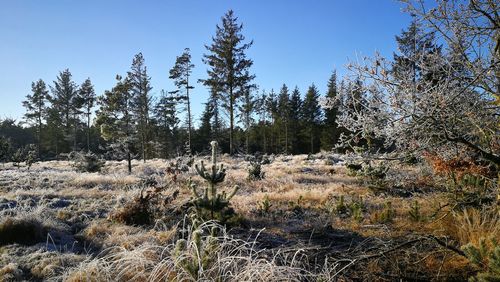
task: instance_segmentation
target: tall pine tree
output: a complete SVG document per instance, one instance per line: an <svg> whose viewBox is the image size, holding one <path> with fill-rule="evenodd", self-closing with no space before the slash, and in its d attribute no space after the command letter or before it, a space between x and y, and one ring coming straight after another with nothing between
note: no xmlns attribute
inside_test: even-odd
<svg viewBox="0 0 500 282"><path fill-rule="evenodd" d="M117 158L126 158L128 166L128 172L131 173L132 169L131 161L135 151L136 135L136 130L133 119L133 94L131 84L128 78L123 79L117 74L117 82L111 91L105 91L104 95L98 100L100 107L97 113L97 120L96 124L100 126L102 138L110 143L112 151L118 154Z"/></svg>
<svg viewBox="0 0 500 282"><path fill-rule="evenodd" d="M291 94L290 101L289 119L290 121L290 138L291 150L292 154L297 154L302 152L300 148L303 148L302 143L301 133L302 129L301 130L302 122L301 124L302 118L302 104L303 104L300 92L298 88L299 87L295 87Z"/></svg>
<svg viewBox="0 0 500 282"><path fill-rule="evenodd" d="M92 84L90 78L87 78L84 82L80 87L78 91L78 98L83 109L83 113L86 117L86 139L87 151L90 152L90 127L92 110L96 101L96 95Z"/></svg>
<svg viewBox="0 0 500 282"><path fill-rule="evenodd" d="M324 127L322 131L321 143L321 147L325 150L332 150L335 146L337 142L340 135L340 131L337 124L338 106L334 105L328 108L324 109ZM337 98L338 94L337 83L337 78L336 71L333 72L327 84L328 89L326 94L326 98L333 101Z"/></svg>
<svg viewBox="0 0 500 282"><path fill-rule="evenodd" d="M53 117L52 122L60 122L60 124L54 124L56 130L62 130L63 135L66 142L63 145L63 150L68 151L70 147L68 141L73 140L73 150L76 150L76 132L75 127L77 123L75 119L80 106L77 97L77 85L73 81L71 72L67 69L59 73L59 75L54 83L54 87L51 87L52 96L50 98L52 105L53 115L58 114L59 118ZM56 140L56 147L60 140Z"/></svg>
<svg viewBox="0 0 500 282"><path fill-rule="evenodd" d="M279 134L280 138L279 143L282 147L282 153L288 154L290 149L289 142L289 132L290 110L290 99L288 91L288 87L284 84L283 84L278 97L277 111L278 113L278 121Z"/></svg>
<svg viewBox="0 0 500 282"><path fill-rule="evenodd" d="M141 52L134 56L131 69L128 73L128 80L130 84L130 88L132 95L133 109L134 117L137 127L141 149L141 155L144 162L148 156L147 154L148 150L148 143L150 140L150 110L152 101L150 93L152 89L150 82L151 78L148 76L144 58Z"/></svg>
<svg viewBox="0 0 500 282"><path fill-rule="evenodd" d="M315 85L313 83L309 88L304 99L302 110L303 114L303 120L306 132L309 138L310 145L310 149L309 153L313 153L317 152L318 146L318 134L321 121L321 109L319 103L319 93Z"/></svg>
<svg viewBox="0 0 500 282"><path fill-rule="evenodd" d="M169 74L170 74L169 78L174 80L175 85L178 89L172 92L178 95L177 96L180 101L185 101L185 108L187 112L187 119L188 137L187 146L190 153L192 149L191 144L192 140L192 120L189 90L195 88L189 83L189 79L194 66L191 62L190 48L186 48L181 56L177 57L174 67L170 70Z"/></svg>
<svg viewBox="0 0 500 282"><path fill-rule="evenodd" d="M159 128L159 132L157 132L158 137L159 136L162 149L162 154L164 158L168 158L172 156L172 153L177 145L177 141L175 139L175 135L179 121L176 109L177 101L176 97L172 94L168 94L163 90L159 99L154 108L154 116L156 124Z"/></svg>
<svg viewBox="0 0 500 282"><path fill-rule="evenodd" d="M208 65L209 69L207 70L208 78L200 81L222 96L223 107L228 111L229 117L229 150L230 154L234 154L234 139L235 111L239 98L246 90L255 76L248 72L254 61L247 58L245 53L248 48L250 48L254 41L244 43L245 38L241 32L243 28L243 24L238 24L237 18L231 9L223 16L221 26L216 25L216 35L212 39L212 44L205 47L209 53L204 55L203 62Z"/></svg>
<svg viewBox="0 0 500 282"><path fill-rule="evenodd" d="M42 138L41 136L43 121L46 115L46 104L48 97L48 91L45 82L40 79L36 83L32 81L32 95L28 94L25 101L23 101L23 105L26 109L26 112L24 116L27 122L36 126L37 152L38 157L40 157Z"/></svg>

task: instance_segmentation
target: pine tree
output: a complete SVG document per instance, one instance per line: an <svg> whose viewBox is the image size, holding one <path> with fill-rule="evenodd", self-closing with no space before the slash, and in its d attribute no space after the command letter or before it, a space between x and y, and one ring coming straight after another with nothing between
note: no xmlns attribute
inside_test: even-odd
<svg viewBox="0 0 500 282"><path fill-rule="evenodd" d="M259 118L259 128L261 129L262 139L262 149L264 153L268 153L267 140L267 117L268 119L267 110L267 100L268 98L266 93L263 89L257 100L256 107Z"/></svg>
<svg viewBox="0 0 500 282"><path fill-rule="evenodd" d="M338 106L335 105L324 110L324 118L325 116L324 124L324 128L322 132L321 145L323 149L328 150L332 150L335 146L337 142L340 135L340 131L337 124ZM333 72L328 82L328 89L326 95L327 99L335 100L338 95L337 82L337 78L336 71Z"/></svg>
<svg viewBox="0 0 500 282"><path fill-rule="evenodd" d="M290 141L292 154L297 154L301 152L299 148L302 148L301 142L301 138L300 134L302 130L301 131L302 109L302 104L303 104L300 92L296 86L291 95L290 100L290 112L289 110L290 118L289 116L290 124L290 135L291 139Z"/></svg>
<svg viewBox="0 0 500 282"><path fill-rule="evenodd" d="M274 89L271 89L271 90L267 96L266 105L267 113L268 111L268 116L270 119L269 124L270 122L270 128L268 137L269 143L269 148L270 152L274 153L278 153L276 136L279 129L276 121L278 120L278 110L277 105L278 105L276 93L275 94Z"/></svg>
<svg viewBox="0 0 500 282"><path fill-rule="evenodd" d="M187 116L188 138L188 146L190 153L192 149L191 147L192 127L192 121L190 101L189 90L195 88L189 84L189 78L194 66L191 62L190 48L186 48L181 56L177 57L174 67L170 70L169 74L170 74L169 78L174 80L174 82L178 89L172 93L178 94L178 99L186 103Z"/></svg>
<svg viewBox="0 0 500 282"><path fill-rule="evenodd" d="M111 149L119 155L119 158L126 157L128 164L128 172L131 173L132 168L131 164L132 156L135 150L134 144L135 144L136 129L133 120L133 99L133 95L131 83L128 78L123 79L117 74L117 82L111 91L105 91L104 95L97 101L100 107L97 113L97 119L96 123L101 127L101 137L105 140L111 143Z"/></svg>
<svg viewBox="0 0 500 282"><path fill-rule="evenodd" d="M313 83L309 88L306 94L303 105L302 109L303 115L303 119L306 130L309 137L310 145L310 153L315 153L316 144L318 140L317 139L317 135L318 131L321 121L321 109L319 103L319 93L315 85Z"/></svg>
<svg viewBox="0 0 500 282"><path fill-rule="evenodd" d="M278 113L278 124L281 140L279 140L283 147L282 151L286 154L290 153L289 152L289 131L290 109L290 99L287 86L283 84L278 97L277 111Z"/></svg>
<svg viewBox="0 0 500 282"><path fill-rule="evenodd" d="M154 118L156 123L159 128L158 134L161 139L160 143L163 149L163 157L168 159L171 155L171 151L175 148L177 144L174 134L176 131L179 121L177 117L177 113L176 109L177 101L176 97L171 94L169 95L163 90L160 97L154 108Z"/></svg>
<svg viewBox="0 0 500 282"><path fill-rule="evenodd" d="M252 88L248 87L243 94L242 103L239 108L240 116L240 120L243 125L245 129L245 151L247 155L249 154L250 142L250 130L252 125L254 121L253 116L252 116L255 110L256 106L256 101L252 94Z"/></svg>
<svg viewBox="0 0 500 282"><path fill-rule="evenodd" d="M49 96L47 88L45 82L40 79L36 83L32 81L32 95L27 95L25 101L23 101L23 105L26 109L25 118L27 122L36 126L37 152L38 157L40 157L41 147L41 136L43 121L47 113L46 110L46 103Z"/></svg>
<svg viewBox="0 0 500 282"><path fill-rule="evenodd" d="M83 113L86 117L86 135L87 151L90 152L90 127L92 110L96 101L96 95L92 84L90 78L87 78L84 82L80 87L78 91L78 99L79 99L83 109L84 109Z"/></svg>
<svg viewBox="0 0 500 282"><path fill-rule="evenodd" d="M426 33L419 22L413 20L407 30L403 30L400 36L396 36L396 41L398 45L399 54L394 53L394 62L392 68L393 75L397 80L401 82L410 75L412 78L412 85L404 85L401 87L416 87L416 82L421 79L425 79L429 81L437 79L438 73L436 73L422 70L423 65L417 63L423 61L431 64L433 63L431 59L432 54L441 54L441 47L435 44L435 33Z"/></svg>
<svg viewBox="0 0 500 282"><path fill-rule="evenodd" d="M144 162L146 161L148 149L148 142L150 138L150 109L152 101L151 99L150 92L152 89L150 82L151 78L148 76L144 58L141 52L135 55L132 64L131 69L128 73L128 79L131 88L134 118L137 126L141 148L141 154Z"/></svg>
<svg viewBox="0 0 500 282"><path fill-rule="evenodd" d="M214 115L214 107L210 100L205 103L204 102L205 107L200 120L200 126L198 130L197 131L198 147L201 151L204 148L207 140L212 140L214 136L213 137L212 124L212 119Z"/></svg>
<svg viewBox="0 0 500 282"><path fill-rule="evenodd" d="M253 43L253 41L244 44L245 37L241 34L244 25L237 23L237 19L232 10L229 10L222 19L222 26L216 25L216 35L212 39L212 44L206 47L209 53L204 55L203 62L210 67L207 71L208 79L200 80L218 94L221 94L223 104L221 105L228 111L229 117L229 150L230 154L234 154L234 123L235 111L239 98L246 90L255 76L248 72L254 61L247 59L245 52Z"/></svg>
<svg viewBox="0 0 500 282"><path fill-rule="evenodd" d="M53 118L53 122L61 122L53 125L59 128L57 130L63 129L64 139L71 140L71 134L73 141L73 150L76 150L76 133L75 124L76 126L75 118L80 106L77 100L77 85L72 80L72 73L67 69L59 73L59 75L54 83L54 87L51 87L52 95L50 99L54 111L58 113L60 117L57 119ZM65 149L69 149L67 142L63 148Z"/></svg>

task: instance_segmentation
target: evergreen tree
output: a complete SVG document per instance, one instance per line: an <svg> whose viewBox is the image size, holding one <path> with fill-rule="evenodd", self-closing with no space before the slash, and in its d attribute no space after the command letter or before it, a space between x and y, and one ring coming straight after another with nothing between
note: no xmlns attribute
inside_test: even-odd
<svg viewBox="0 0 500 282"><path fill-rule="evenodd" d="M190 101L189 90L195 88L189 84L189 78L194 66L191 62L190 48L186 48L181 56L177 57L174 67L170 70L170 74L169 78L174 80L174 82L178 89L172 93L178 94L178 99L186 103L187 116L188 138L188 146L190 153L191 151L192 119Z"/></svg>
<svg viewBox="0 0 500 282"><path fill-rule="evenodd" d="M328 150L332 150L335 146L337 142L340 135L340 131L337 124L338 106L334 105L331 107L324 109L324 127L322 132L321 145L323 149ZM337 98L338 94L337 83L337 78L336 71L333 72L327 84L328 89L326 94L326 98L333 101Z"/></svg>
<svg viewBox="0 0 500 282"><path fill-rule="evenodd" d="M287 86L283 84L278 97L277 111L278 115L278 126L280 134L280 138L279 142L283 147L282 151L286 154L290 153L289 152L289 131L290 109L290 99Z"/></svg>
<svg viewBox="0 0 500 282"><path fill-rule="evenodd" d="M207 142L207 140L214 140L214 138L212 130L212 119L214 115L214 107L213 102L212 104L210 100L205 103L204 102L205 107L200 120L200 126L197 132L198 140L198 147L201 152L204 148Z"/></svg>
<svg viewBox="0 0 500 282"><path fill-rule="evenodd" d="M243 125L245 129L245 153L249 155L250 141L250 130L252 125L254 121L253 116L252 116L255 110L256 105L256 101L252 94L252 90L249 86L243 94L241 107L240 105L239 109L241 115L240 116L240 120Z"/></svg>
<svg viewBox="0 0 500 282"><path fill-rule="evenodd" d="M290 118L289 116L290 124L290 135L291 139L290 141L292 154L296 154L301 153L300 148L304 148L301 144L301 138L300 134L302 130L301 131L302 109L302 104L303 104L300 92L297 86L292 92L290 99L290 106L289 110Z"/></svg>
<svg viewBox="0 0 500 282"><path fill-rule="evenodd" d="M51 87L52 95L50 99L54 112L51 114L59 113L59 118L53 118L52 122L60 122L60 124L54 124L57 130L61 130L65 140L73 140L73 150L76 150L76 129L75 127L77 123L75 120L76 115L78 114L80 105L77 99L77 85L72 80L72 73L67 69L59 73L59 75L54 83L54 87ZM67 142L66 144L63 144L63 150L69 150L69 146Z"/></svg>
<svg viewBox="0 0 500 282"><path fill-rule="evenodd" d="M394 53L394 62L392 66L392 71L395 79L401 82L408 81L407 77L412 77L411 81L413 85L401 85L401 87L412 87L409 89L416 88L416 82L421 79L425 79L429 81L437 79L438 73L430 72L427 67L424 71L425 64L431 65L435 62L431 59L433 54L441 54L441 47L435 44L435 33L426 33L419 22L413 20L407 30L403 30L400 36L396 36L396 41L398 45L399 54ZM423 60L424 65L420 64Z"/></svg>
<svg viewBox="0 0 500 282"><path fill-rule="evenodd" d="M87 78L81 86L78 92L78 97L83 109L83 113L86 117L86 135L87 151L90 152L90 127L92 110L96 101L96 95L92 84L90 78Z"/></svg>
<svg viewBox="0 0 500 282"><path fill-rule="evenodd" d="M49 96L47 88L45 82L40 79L36 83L32 81L32 95L27 95L25 101L23 101L23 105L26 109L26 112L24 116L27 122L31 124L36 126L37 152L38 157L40 157L41 147L41 134L42 130L43 120L46 115L46 103Z"/></svg>
<svg viewBox="0 0 500 282"><path fill-rule="evenodd" d="M176 97L172 95L168 95L163 90L160 97L154 108L154 115L155 121L160 131L156 133L160 138L160 142L162 149L164 158L168 158L172 156L171 153L176 146L178 144L174 135L176 131L179 121L177 117L177 113L176 109L177 101Z"/></svg>
<svg viewBox="0 0 500 282"><path fill-rule="evenodd" d="M259 118L259 127L261 131L262 138L262 149L264 153L268 153L267 140L267 120L268 116L267 111L267 100L268 98L266 93L264 89L259 96L257 100L256 107Z"/></svg>
<svg viewBox="0 0 500 282"><path fill-rule="evenodd" d="M130 84L130 88L132 95L133 111L135 123L136 123L141 147L141 155L144 163L147 157L148 147L148 142L150 139L150 109L152 101L150 94L151 89L150 82L151 78L148 76L144 58L141 52L135 55L132 64L131 69L128 73L128 80Z"/></svg>
<svg viewBox="0 0 500 282"><path fill-rule="evenodd" d="M206 47L209 53L204 55L203 62L209 66L208 72L208 78L202 81L205 85L209 87L221 97L223 102L222 106L228 111L229 117L229 150L230 154L234 154L234 124L235 110L239 98L246 90L255 76L249 73L249 69L252 65L253 61L247 58L245 52L254 42L244 43L245 38L241 33L243 25L237 23L237 19L232 10L229 10L222 19L222 26L216 25L216 35L212 39L212 44Z"/></svg>
<svg viewBox="0 0 500 282"><path fill-rule="evenodd" d="M306 131L309 137L310 145L310 153L315 153L317 148L318 138L317 139L318 131L321 121L321 109L319 103L319 93L315 85L313 83L309 88L304 99L302 110L303 114L303 119Z"/></svg>
<svg viewBox="0 0 500 282"><path fill-rule="evenodd" d="M123 79L117 74L117 82L111 91L105 91L104 95L97 101L100 107L97 113L97 119L96 123L101 127L101 135L103 139L110 142L112 151L118 154L118 158L126 158L128 165L128 172L131 173L132 168L131 163L132 157L135 150L134 146L136 138L135 137L136 129L133 120L134 105L133 100L134 96L131 83L128 78Z"/></svg>
<svg viewBox="0 0 500 282"><path fill-rule="evenodd" d="M268 113L270 128L268 138L269 142L269 146L268 150L273 153L277 153L278 149L277 148L278 144L276 136L279 129L277 124L278 114L278 104L276 94L272 88L267 97L266 104L266 108Z"/></svg>

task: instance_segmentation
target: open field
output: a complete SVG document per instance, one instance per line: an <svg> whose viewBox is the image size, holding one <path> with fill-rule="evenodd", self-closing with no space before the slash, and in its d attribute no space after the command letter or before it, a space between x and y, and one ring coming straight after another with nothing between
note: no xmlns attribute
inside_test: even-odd
<svg viewBox="0 0 500 282"><path fill-rule="evenodd" d="M364 178L352 176L339 156L334 157L297 155L276 157L272 163L264 165L265 179L253 181L247 181L247 162L242 159L225 157L221 160L228 168L227 176L221 187L239 185L240 189L231 201L238 219L225 229L218 225L219 232L210 239L210 231L215 222L200 225L202 244L196 243L196 235L189 223L187 206L192 195L186 184L189 177L202 187L201 179L191 168L188 172L168 173L171 162L163 160L133 161L133 174L127 175L125 162L108 161L101 173L77 173L68 161L37 162L30 170L4 165L0 172L0 275L2 281L32 280L105 281L119 281L172 280L176 281L211 280L269 281L273 280L328 281L416 279L421 280L463 280L477 271L461 253L460 246L477 241L482 237L499 237L498 214L480 214L476 212L453 212L446 206L448 194L442 188L431 186L435 181L425 165L401 166L393 176L389 170L387 177L397 184L389 188L375 187ZM155 205L154 220L142 225L126 222L127 211L141 193L152 195L148 204ZM179 239L186 239L187 248L180 253L176 246ZM186 264L186 258L196 261L193 257L199 257L199 265L193 268ZM419 202L416 216L414 203Z"/></svg>

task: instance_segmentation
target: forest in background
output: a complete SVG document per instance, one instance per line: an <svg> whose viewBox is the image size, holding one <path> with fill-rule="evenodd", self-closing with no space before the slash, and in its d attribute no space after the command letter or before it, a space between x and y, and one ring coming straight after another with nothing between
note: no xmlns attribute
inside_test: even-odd
<svg viewBox="0 0 500 282"><path fill-rule="evenodd" d="M197 80L190 76L194 65L187 47L168 72L177 89L161 90L160 97L153 97L145 59L141 52L134 56L130 70L116 77L116 85L100 95L95 93L90 77L80 84L74 81L69 69L61 71L52 84L41 80L32 82L32 91L23 102L26 112L23 121L5 119L0 122L2 160L7 161L20 149L26 151L29 144L39 160L54 159L74 151L91 151L109 159L137 159L166 158L205 152L211 139L218 141L222 152L232 154L300 154L324 151L379 153L395 152L419 156L423 153L440 154L446 158L462 154L499 164L498 143L498 90L500 86L498 11L494 1L472 1L468 4L439 2L436 8L427 10L423 2L418 1L405 7L413 18L411 24L395 37L398 47L391 58L383 58L378 54L347 65L348 75L339 79L334 69L327 84L327 93L319 93L313 83L307 90L283 84L278 90L263 91L255 83L251 68L254 61L245 54L254 41L245 39L242 24L230 9L222 18L203 57L208 76ZM204 87L211 92L200 117L192 117L191 104L199 99L189 94L194 87Z"/></svg>

